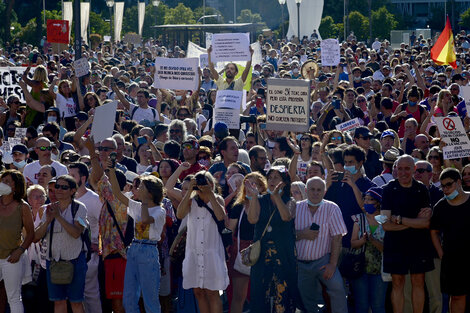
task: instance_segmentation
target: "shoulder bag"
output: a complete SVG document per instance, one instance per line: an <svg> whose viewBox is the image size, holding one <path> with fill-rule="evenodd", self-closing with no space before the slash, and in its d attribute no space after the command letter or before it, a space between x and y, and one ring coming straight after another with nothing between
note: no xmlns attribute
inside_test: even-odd
<svg viewBox="0 0 470 313"><path fill-rule="evenodd" d="M74 272L74 266L72 262L63 260L55 261L52 257L52 240L54 231L54 227L55 219L50 223L50 229L49 252L50 264L49 268L51 283L59 285L66 285L70 284L73 280Z"/></svg>
<svg viewBox="0 0 470 313"><path fill-rule="evenodd" d="M347 279L352 280L360 278L364 274L366 265L365 258L365 243L361 248L357 249L350 248L348 252L344 255L339 266L339 270L342 276ZM364 237L366 227L364 214L360 214L359 224L360 228L360 233Z"/></svg>
<svg viewBox="0 0 470 313"><path fill-rule="evenodd" d="M237 254L234 263L234 269L239 272L246 275L250 276L250 266L243 264L240 249L240 236L241 228L240 228L243 215L245 211L244 206L239 217L239 218L237 234Z"/></svg>

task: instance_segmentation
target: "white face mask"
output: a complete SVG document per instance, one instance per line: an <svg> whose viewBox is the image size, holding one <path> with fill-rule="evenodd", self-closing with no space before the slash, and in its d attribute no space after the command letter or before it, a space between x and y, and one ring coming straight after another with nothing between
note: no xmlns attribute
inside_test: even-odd
<svg viewBox="0 0 470 313"><path fill-rule="evenodd" d="M11 194L12 191L11 187L6 184L2 182L0 184L0 196L7 195Z"/></svg>
<svg viewBox="0 0 470 313"><path fill-rule="evenodd" d="M299 69L297 68L295 68L291 71L295 74L298 74L299 73Z"/></svg>
<svg viewBox="0 0 470 313"><path fill-rule="evenodd" d="M57 118L54 116L48 116L47 118L47 122L49 123L53 122L57 122Z"/></svg>
<svg viewBox="0 0 470 313"><path fill-rule="evenodd" d="M51 153L51 158L54 162L55 161L58 159L58 155L57 155L53 153Z"/></svg>

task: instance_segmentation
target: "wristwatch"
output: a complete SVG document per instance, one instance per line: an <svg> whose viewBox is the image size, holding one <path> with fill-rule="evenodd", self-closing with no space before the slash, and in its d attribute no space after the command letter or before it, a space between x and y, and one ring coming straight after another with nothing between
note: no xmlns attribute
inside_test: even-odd
<svg viewBox="0 0 470 313"><path fill-rule="evenodd" d="M399 215L397 215L396 218L396 224L401 225L402 223L402 217Z"/></svg>

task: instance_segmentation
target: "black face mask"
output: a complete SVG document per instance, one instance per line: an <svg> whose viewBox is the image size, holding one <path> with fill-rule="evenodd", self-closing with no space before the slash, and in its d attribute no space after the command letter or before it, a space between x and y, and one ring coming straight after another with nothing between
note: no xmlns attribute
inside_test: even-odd
<svg viewBox="0 0 470 313"><path fill-rule="evenodd" d="M52 137L45 137L48 138L51 142L55 142L55 139Z"/></svg>

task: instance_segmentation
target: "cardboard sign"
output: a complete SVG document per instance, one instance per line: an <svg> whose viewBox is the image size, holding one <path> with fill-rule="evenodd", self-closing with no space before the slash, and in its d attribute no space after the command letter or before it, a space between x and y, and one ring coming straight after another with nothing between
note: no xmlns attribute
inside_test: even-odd
<svg viewBox="0 0 470 313"><path fill-rule="evenodd" d="M117 107L117 101L113 101L104 105L96 107L92 126L91 133L95 142L98 143L109 137L111 137L113 132L115 122L115 118Z"/></svg>
<svg viewBox="0 0 470 313"><path fill-rule="evenodd" d="M229 129L240 129L240 115L239 110L232 109L228 108L220 108L220 107L214 109L214 125L218 122L223 122L227 125Z"/></svg>
<svg viewBox="0 0 470 313"><path fill-rule="evenodd" d="M336 125L336 129L341 131L343 132L347 131L352 130L360 126L361 126L361 124L359 118L355 118L348 121Z"/></svg>
<svg viewBox="0 0 470 313"><path fill-rule="evenodd" d="M156 88L186 90L196 90L198 86L199 78L198 70L199 58L156 58L155 63L154 87Z"/></svg>
<svg viewBox="0 0 470 313"><path fill-rule="evenodd" d="M15 133L14 137L17 138L25 138L26 136L27 128L17 128L15 129Z"/></svg>
<svg viewBox="0 0 470 313"><path fill-rule="evenodd" d="M83 57L83 58L76 60L73 62L75 74L77 77L81 77L86 75L89 73L90 67L89 63L86 57Z"/></svg>
<svg viewBox="0 0 470 313"><path fill-rule="evenodd" d="M284 131L288 130L296 132L305 132L309 130L310 100L310 82L306 80L299 80L281 79L269 78L267 85L267 123L266 128L270 130L279 130Z"/></svg>
<svg viewBox="0 0 470 313"><path fill-rule="evenodd" d="M321 62L322 66L337 66L340 62L340 48L339 43L337 39L326 39L321 41Z"/></svg>
<svg viewBox="0 0 470 313"><path fill-rule="evenodd" d="M438 127L441 138L446 144L443 148L444 159L453 159L466 157L470 156L470 141L468 138L461 120L459 117L436 117L435 120Z"/></svg>
<svg viewBox="0 0 470 313"><path fill-rule="evenodd" d="M26 67L0 67L0 97L7 99L9 96L14 95L19 97L21 102L25 102L25 98L21 88L18 84L22 76L26 69ZM28 78L32 79L33 75L30 71Z"/></svg>
<svg viewBox="0 0 470 313"><path fill-rule="evenodd" d="M68 44L69 42L69 22L66 20L47 20L47 41L51 43L61 43Z"/></svg>
<svg viewBox="0 0 470 313"><path fill-rule="evenodd" d="M242 107L243 91L225 90L219 90L216 95L215 108L227 108L236 110L238 115L239 113L241 105Z"/></svg>
<svg viewBox="0 0 470 313"><path fill-rule="evenodd" d="M212 48L211 61L215 63L215 62L226 61L249 61L251 58L251 54L249 48L250 44L249 35L248 33L220 33L218 34L213 34L212 39Z"/></svg>

